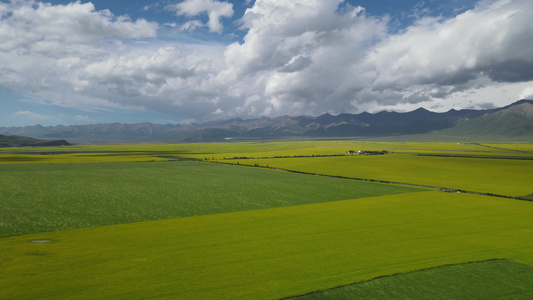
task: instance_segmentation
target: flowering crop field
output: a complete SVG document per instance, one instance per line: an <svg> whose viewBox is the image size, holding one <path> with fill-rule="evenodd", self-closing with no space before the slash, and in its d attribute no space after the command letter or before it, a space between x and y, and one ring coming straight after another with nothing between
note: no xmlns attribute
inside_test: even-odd
<svg viewBox="0 0 533 300"><path fill-rule="evenodd" d="M500 156L531 157L533 153L533 144L465 144L434 142L386 142L364 141L344 141L297 141L259 142L176 144L141 144L109 145L90 145L55 147L0 148L0 164L55 163L84 163L107 162L140 161L164 161L178 157L200 159L220 159L238 157L252 157L256 158L284 156L344 155L350 150L386 150L397 153L428 154L449 154L488 156Z"/></svg>
<svg viewBox="0 0 533 300"><path fill-rule="evenodd" d="M461 189L483 193L492 193L513 196L525 196L533 193L533 160L453 157L419 156L408 154L393 154L384 155L295 158L279 158L232 160L232 163L266 166L312 173L396 182L432 186L453 189Z"/></svg>
<svg viewBox="0 0 533 300"><path fill-rule="evenodd" d="M98 297L104 299L280 299L297 296L343 298L389 290L384 298L430 298L434 295L463 295L457 281L474 282L481 277L493 280L469 286L472 298L487 296L530 298L532 282L513 275L529 276L533 267L533 202L497 197L423 189L407 185L427 185L511 196L531 197L533 161L531 144L397 143L350 141L268 142L155 145L96 145L54 148L0 148L0 299L74 299ZM385 152L381 155L353 155L349 151ZM363 180L394 181L405 185L382 184ZM333 176L357 178L361 180L342 179Z"/></svg>

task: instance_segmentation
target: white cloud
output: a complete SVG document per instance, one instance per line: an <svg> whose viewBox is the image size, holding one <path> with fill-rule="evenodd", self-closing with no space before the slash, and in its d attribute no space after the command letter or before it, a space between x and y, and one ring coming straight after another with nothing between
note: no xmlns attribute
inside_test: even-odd
<svg viewBox="0 0 533 300"><path fill-rule="evenodd" d="M223 30L223 26L220 19L224 17L228 18L233 16L233 4L226 2L222 2L214 0L185 0L185 1L169 6L170 9L175 10L177 15L195 16L206 13L208 16L208 21L207 25L211 32L221 33ZM196 20L194 28L199 27ZM191 27L187 25L188 29Z"/></svg>
<svg viewBox="0 0 533 300"><path fill-rule="evenodd" d="M85 3L75 2L65 5L56 5L28 0L21 0L2 5L1 11L3 12L0 30L0 40L4 41L0 45L0 49L6 51L21 48L32 51L40 52L39 46L52 47L56 52L59 46L72 43L88 44L107 38L137 39L156 36L157 24L141 19L133 22L124 16L115 17L109 10L96 11L92 2Z"/></svg>
<svg viewBox="0 0 533 300"><path fill-rule="evenodd" d="M94 121L88 116L82 115L77 115L73 118L77 121L80 122L90 122Z"/></svg>
<svg viewBox="0 0 533 300"><path fill-rule="evenodd" d="M428 18L422 20L402 34L385 39L369 54L369 62L373 64L378 74L373 84L373 88L379 90L388 89L399 91L413 85L421 85L424 90L429 90L435 87L453 87L450 92L460 89L473 88L476 79L486 75L492 82L516 82L533 80L533 56L530 50L533 46L533 29L528 18L533 10L533 2L525 0L504 0L490 3L481 2L475 9L459 15L455 18L444 21Z"/></svg>
<svg viewBox="0 0 533 300"><path fill-rule="evenodd" d="M15 113L16 118L17 117L23 117L33 121L37 121L48 120L52 118L52 116L40 114L34 112L28 111L19 111Z"/></svg>
<svg viewBox="0 0 533 300"><path fill-rule="evenodd" d="M533 86L529 86L525 88L524 88L519 95L519 99L528 99L532 100L533 98Z"/></svg>
<svg viewBox="0 0 533 300"><path fill-rule="evenodd" d="M207 26L198 20L190 20L192 21L188 21L182 24L174 23L176 22L169 23L165 23L164 26L169 26L167 27L176 28L180 30L178 31L193 31L199 28Z"/></svg>
<svg viewBox="0 0 533 300"><path fill-rule="evenodd" d="M0 88L9 91L23 91L38 95L37 98L48 98L49 104L77 108L86 107L113 106L109 101L77 93L84 88L90 89L92 83L88 81L76 81L76 73L86 65L120 51L127 51L123 44L124 39L138 39L156 36L157 24L140 19L134 22L125 16L115 17L110 11L96 11L91 3L74 2L67 5L56 5L28 0L22 0L9 3L0 3L0 72Z"/></svg>
<svg viewBox="0 0 533 300"><path fill-rule="evenodd" d="M449 19L422 17L410 27L399 33L390 33L388 19L369 16L363 8L350 6L342 0L256 0L241 19L242 26L247 32L242 42L225 45L211 43L191 44L153 39L142 41L136 40L155 36L158 25L142 20L132 21L125 17L115 17L108 11L95 11L93 4L76 2L66 5L55 5L24 0L0 4L0 41L0 80L0 89L28 93L43 103L94 112L119 108L166 113L190 120L203 121L213 118L246 117L354 112L387 108L410 108L422 105L444 109L490 102L498 103L515 101L514 97L531 95L533 76L533 28L528 17L533 13L533 1L525 0L480 1L476 8ZM233 15L231 3L203 0L182 2L173 6L177 13L192 16L205 13L215 21L207 24L212 32L222 32L220 18ZM164 25L190 31L205 25L196 19L180 24L170 23Z"/></svg>
<svg viewBox="0 0 533 300"><path fill-rule="evenodd" d="M191 20L193 21L189 21L183 24L179 27L181 31L192 31L196 29L197 28L203 27L204 25L203 23L197 20Z"/></svg>
<svg viewBox="0 0 533 300"><path fill-rule="evenodd" d="M225 53L227 69L222 72L220 77L238 82L234 91L243 91L235 95L245 98L257 96L265 100L239 107L239 109L268 114L279 114L295 111L312 114L328 111L337 112L351 110L350 101L361 86L360 79L366 78L365 69L358 68L364 60L368 46L386 35L386 21L366 16L362 8L347 5L339 12L339 6L343 2L337 0L317 1L256 1L253 7L247 10L243 18L243 26L249 30L242 44L236 43L228 46Z"/></svg>
<svg viewBox="0 0 533 300"><path fill-rule="evenodd" d="M398 34L387 33L387 21L366 16L363 9L346 5L341 9L342 1L258 1L243 17L244 27L249 30L242 44L231 44L226 51L227 69L221 73L223 78L230 78L254 88L238 88L241 97L249 97L255 93L265 100L247 108L239 105L239 109L275 114L287 112L319 114L325 112L354 112L378 106L395 106L399 104L430 104L457 99L454 95L466 91L475 101L488 101L480 98L486 87L497 87L507 91L494 93L491 101L500 102L498 95L511 102L506 96L517 92L515 83L533 80L533 37L533 27L528 19L533 9L533 2L525 0L508 0L479 2L476 8L449 19L421 17L410 28Z"/></svg>

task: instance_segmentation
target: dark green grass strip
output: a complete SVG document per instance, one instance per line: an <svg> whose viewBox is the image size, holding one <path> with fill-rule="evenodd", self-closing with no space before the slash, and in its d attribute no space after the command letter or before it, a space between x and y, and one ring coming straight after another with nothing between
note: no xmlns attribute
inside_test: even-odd
<svg viewBox="0 0 533 300"><path fill-rule="evenodd" d="M391 276L377 278L373 280L322 291L318 291L304 296L291 298L301 300L326 299L533 299L533 267L510 260L502 259L495 259L486 261L444 266Z"/></svg>
<svg viewBox="0 0 533 300"><path fill-rule="evenodd" d="M133 163L0 165L0 237L59 230L181 217L280 207L419 191L413 188L280 172L262 169L196 162L171 162Z"/></svg>

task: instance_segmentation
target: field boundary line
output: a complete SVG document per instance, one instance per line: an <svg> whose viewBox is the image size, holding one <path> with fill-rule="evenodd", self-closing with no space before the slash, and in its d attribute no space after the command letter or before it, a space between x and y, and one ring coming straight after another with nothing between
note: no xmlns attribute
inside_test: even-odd
<svg viewBox="0 0 533 300"><path fill-rule="evenodd" d="M487 262L496 261L515 261L507 258L493 258L491 259L475 261L470 261L459 263L454 263L441 265L425 268L416 269L411 271L406 272L402 272L386 275L376 277L366 280L341 285L334 287L321 290L318 290L299 295L291 296L279 299L280 300L285 300L296 299L310 295L322 292L327 291L338 289L345 287L374 281L379 279L393 277L399 275L409 274L413 273L426 271L435 269L440 268L455 266L471 264Z"/></svg>
<svg viewBox="0 0 533 300"><path fill-rule="evenodd" d="M481 147L491 148L494 149L503 150L513 152L521 153L532 154L533 152L520 150L506 148L498 147L493 146L480 143L470 143L476 145L477 145Z"/></svg>
<svg viewBox="0 0 533 300"><path fill-rule="evenodd" d="M206 162L224 164L247 167L268 169L282 171L292 173L308 175L320 176L343 179L377 183L398 185L412 187L416 187L435 190L439 190L443 192L452 193L463 193L487 196L509 199L524 201L533 202L533 199L529 199L527 198L514 196L504 195L492 193L485 193L479 192L460 189L453 189L445 187L418 184L402 182L384 180L365 178L351 177L336 175L332 175L308 172L288 169L275 167L264 166L256 164L257 165L250 165L235 163L216 161L203 161Z"/></svg>
<svg viewBox="0 0 533 300"><path fill-rule="evenodd" d="M417 153L416 156L438 157L453 158L463 158L484 159L497 159L518 160L533 160L533 157L524 157L498 156L488 156L478 155L480 156L473 155L451 154L434 154L426 153L428 154Z"/></svg>

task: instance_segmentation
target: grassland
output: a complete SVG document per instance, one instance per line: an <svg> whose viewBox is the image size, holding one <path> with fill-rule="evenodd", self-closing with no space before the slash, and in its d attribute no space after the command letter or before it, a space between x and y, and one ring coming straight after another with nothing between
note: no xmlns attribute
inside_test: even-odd
<svg viewBox="0 0 533 300"><path fill-rule="evenodd" d="M390 143L342 141L301 141L297 142L154 145L116 145L49 148L0 148L0 271L0 299L81 299L98 297L104 299L128 298L135 299L278 299L325 290L312 295L328 295L335 287L346 286L339 296L350 295L360 288L370 294L385 288L408 298L427 298L449 287L459 287L457 280L466 282L469 277L499 279L473 286L468 295L483 297L488 287L497 292L489 294L528 298L533 287L528 279L518 283L511 273L528 275L533 265L533 206L531 202L461 193L447 193L343 179L283 172L274 167L327 175L385 180L531 197L533 146L526 144ZM388 150L387 155L365 156L348 155L349 150ZM463 265L467 262L487 260L498 263ZM382 281L373 278L401 273ZM418 282L408 290L409 279ZM446 264L466 267L439 268ZM248 168L246 164L270 168Z"/></svg>

